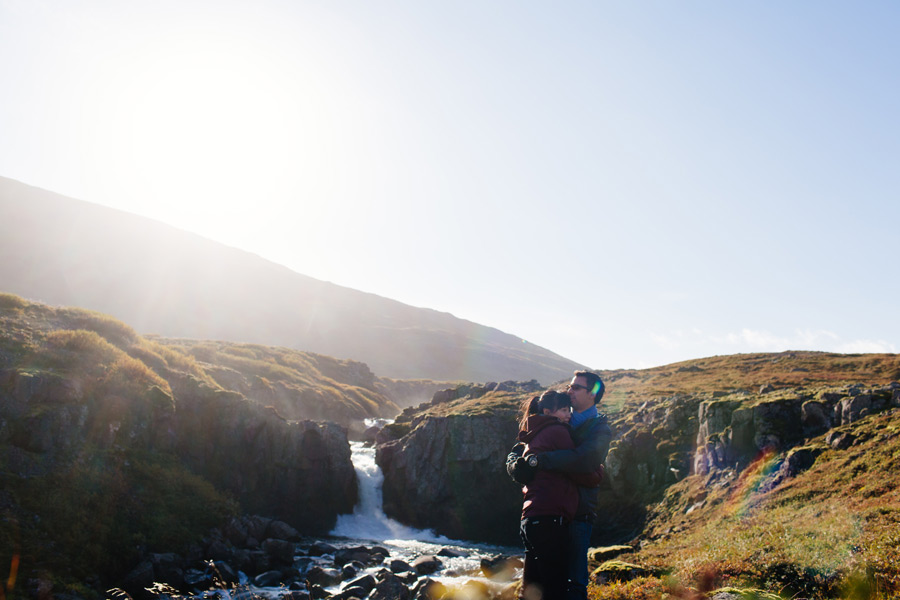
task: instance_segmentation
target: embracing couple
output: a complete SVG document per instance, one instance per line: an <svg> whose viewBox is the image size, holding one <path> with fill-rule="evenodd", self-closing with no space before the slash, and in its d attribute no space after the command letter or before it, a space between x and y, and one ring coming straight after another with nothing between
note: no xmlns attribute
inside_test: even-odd
<svg viewBox="0 0 900 600"><path fill-rule="evenodd" d="M611 437L611 431L606 418L596 410L605 390L604 382L593 372L577 371L565 392L550 390L523 402L518 442L507 458L507 472L518 483L523 485L524 501L519 531L526 551L520 596L525 600L585 600L587 596L588 570L587 556L597 504L597 494Z"/></svg>

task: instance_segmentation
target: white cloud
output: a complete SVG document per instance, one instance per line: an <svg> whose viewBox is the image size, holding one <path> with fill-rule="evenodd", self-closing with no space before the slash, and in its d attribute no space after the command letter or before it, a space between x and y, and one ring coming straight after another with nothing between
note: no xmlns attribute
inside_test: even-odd
<svg viewBox="0 0 900 600"><path fill-rule="evenodd" d="M840 340L838 335L829 331L797 330L791 335L777 335L768 331L754 330L745 328L738 333L728 333L723 339L710 336L710 340L716 342L726 342L727 344L765 351L780 351L792 349L802 350L809 349L821 349L825 347L832 346Z"/></svg>
<svg viewBox="0 0 900 600"><path fill-rule="evenodd" d="M842 353L898 353L897 346L886 341L882 340L853 340L839 345L835 351Z"/></svg>
<svg viewBox="0 0 900 600"><path fill-rule="evenodd" d="M678 352L696 357L747 352L779 352L789 350L810 350L843 353L898 353L897 345L884 340L869 340L865 339L845 340L835 333L827 330L799 330L786 334L780 334L769 331L745 328L738 331L721 334L704 332L698 329L684 330L674 330L664 333L652 333L651 338L658 347L669 352Z"/></svg>

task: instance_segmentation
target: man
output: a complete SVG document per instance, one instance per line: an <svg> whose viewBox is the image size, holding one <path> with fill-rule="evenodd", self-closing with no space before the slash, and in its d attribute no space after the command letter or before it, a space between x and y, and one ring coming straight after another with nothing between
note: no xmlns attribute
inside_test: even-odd
<svg viewBox="0 0 900 600"><path fill-rule="evenodd" d="M558 450L520 458L511 453L507 460L507 471L518 483L527 483L534 473L528 473L529 468L545 469L576 473L588 473L602 468L607 455L612 434L605 415L599 413L597 407L605 391L605 385L597 374L587 371L576 371L568 387L568 393L572 401L573 413L570 421L576 446L574 450ZM579 487L579 502L575 518L571 525L571 557L567 600L586 600L588 579L587 553L589 548L593 525L596 515L598 488Z"/></svg>

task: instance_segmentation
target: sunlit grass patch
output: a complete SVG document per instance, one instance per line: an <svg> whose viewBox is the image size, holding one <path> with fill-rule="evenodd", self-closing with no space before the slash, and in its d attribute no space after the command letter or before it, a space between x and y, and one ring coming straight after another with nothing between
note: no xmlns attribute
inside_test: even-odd
<svg viewBox="0 0 900 600"><path fill-rule="evenodd" d="M140 397L153 387L157 387L170 396L172 392L169 383L161 377L141 361L123 353L120 357L115 360L109 367L103 381L105 389L125 397Z"/></svg>
<svg viewBox="0 0 900 600"><path fill-rule="evenodd" d="M123 352L94 331L80 329L78 330L59 330L50 332L45 339L46 348L50 351L36 357L37 362L47 363L62 370L76 370L87 364L96 363L104 364L114 360Z"/></svg>
<svg viewBox="0 0 900 600"><path fill-rule="evenodd" d="M155 370L160 371L166 368L188 374L215 388L219 387L212 378L200 365L194 356L176 347L170 347L150 339L141 338L128 348L128 354L143 362Z"/></svg>
<svg viewBox="0 0 900 600"><path fill-rule="evenodd" d="M66 319L71 327L93 331L97 333L115 345L123 347L133 342L139 337L132 327L108 315L95 311L79 308L62 308L58 310L60 316Z"/></svg>
<svg viewBox="0 0 900 600"><path fill-rule="evenodd" d="M30 304L27 300L18 296L13 294L0 292L0 312L12 312L19 313Z"/></svg>
<svg viewBox="0 0 900 600"><path fill-rule="evenodd" d="M593 583L588 586L588 597L592 600L660 600L666 594L671 595L673 590L667 581L656 577L641 577L625 582L612 582L600 585Z"/></svg>

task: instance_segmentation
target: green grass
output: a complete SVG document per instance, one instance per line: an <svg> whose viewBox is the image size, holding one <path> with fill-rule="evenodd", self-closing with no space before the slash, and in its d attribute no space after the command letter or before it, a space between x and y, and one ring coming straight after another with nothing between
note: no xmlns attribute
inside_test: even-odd
<svg viewBox="0 0 900 600"><path fill-rule="evenodd" d="M49 570L61 576L80 578L99 572L110 575L121 574L133 565L141 551L161 552L180 551L235 512L235 504L204 480L188 472L173 457L99 450L87 454L88 460L75 462L44 477L4 480L4 488L15 497L20 513L40 515L38 520L10 528L10 521L0 525L0 539L18 539L17 543L4 546L0 553L0 564L9 564L14 551L29 559L33 567Z"/></svg>
<svg viewBox="0 0 900 600"><path fill-rule="evenodd" d="M54 591L67 589L94 574L111 580L133 566L143 552L177 552L239 510L228 496L201 477L185 469L177 458L170 455L168 417L178 415L179 401L212 398L225 390L263 406L269 404L287 417L332 420L378 416L395 408L380 393L339 380L340 374L359 371L354 363L332 360L334 379L316 369L319 359L302 352L253 345L141 337L126 325L100 313L27 302L14 295L1 295L0 304L0 450L0 570L20 560L20 582L6 598L25 596L21 582L45 574L59 584ZM254 381L273 390L273 398L250 397ZM0 573L0 582L8 579L8 573Z"/></svg>
<svg viewBox="0 0 900 600"><path fill-rule="evenodd" d="M29 305L28 301L14 294L4 293L0 292L0 312L20 312Z"/></svg>
<svg viewBox="0 0 900 600"><path fill-rule="evenodd" d="M858 422L851 428L860 441L848 450L828 450L821 454L812 468L764 494L751 484L757 475L750 466L733 485L712 489L697 475L671 487L646 532L646 539L640 551L621 558L626 561L667 570L669 577L687 587L699 587L704 580L716 587L731 585L756 587L780 594L783 598L897 598L900 594L900 462L900 410L871 416ZM620 597L620 588L594 587L592 597L597 600ZM686 508L702 498L705 505L686 516Z"/></svg>

